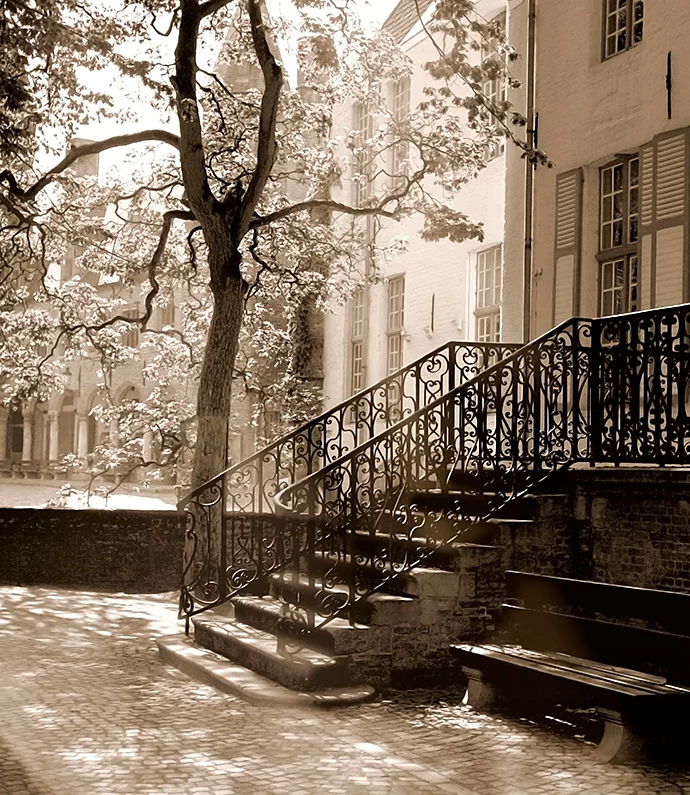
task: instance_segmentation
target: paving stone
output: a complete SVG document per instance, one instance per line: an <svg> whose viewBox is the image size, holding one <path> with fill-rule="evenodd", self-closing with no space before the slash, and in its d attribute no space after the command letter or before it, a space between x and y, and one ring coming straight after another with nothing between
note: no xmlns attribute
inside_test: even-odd
<svg viewBox="0 0 690 795"><path fill-rule="evenodd" d="M175 618L174 595L136 597L33 588L0 588L0 795L346 795L441 795L607 795L690 795L690 765L649 764L633 766L594 765L592 745L515 717L478 714L462 704L462 693L419 690L394 693L371 703L333 709L249 703L200 684L158 660L155 638L180 631Z"/></svg>

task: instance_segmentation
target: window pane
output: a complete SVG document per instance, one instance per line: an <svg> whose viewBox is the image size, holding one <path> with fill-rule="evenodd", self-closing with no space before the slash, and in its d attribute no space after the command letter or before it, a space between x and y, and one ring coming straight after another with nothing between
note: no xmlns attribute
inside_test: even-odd
<svg viewBox="0 0 690 795"><path fill-rule="evenodd" d="M615 221L613 224L613 247L619 246L623 244L623 225L621 221Z"/></svg>

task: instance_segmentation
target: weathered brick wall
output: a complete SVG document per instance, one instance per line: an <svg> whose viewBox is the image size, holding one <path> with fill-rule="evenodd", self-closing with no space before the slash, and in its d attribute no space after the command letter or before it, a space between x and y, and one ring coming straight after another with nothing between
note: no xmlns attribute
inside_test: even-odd
<svg viewBox="0 0 690 795"><path fill-rule="evenodd" d="M502 524L494 542L501 548L502 568L649 588L690 591L690 472L674 469L597 468L573 471L565 482L567 494L540 497L536 520L525 524L509 523Z"/></svg>
<svg viewBox="0 0 690 795"><path fill-rule="evenodd" d="M582 521L582 547L591 549L591 577L596 580L634 586L690 592L690 472L673 469L658 469L647 472L610 469L579 473L576 516Z"/></svg>
<svg viewBox="0 0 690 795"><path fill-rule="evenodd" d="M178 588L181 578L185 515L171 511L133 511L38 509L4 509L0 510L0 583L18 585L44 585L103 590L148 593L169 591Z"/></svg>

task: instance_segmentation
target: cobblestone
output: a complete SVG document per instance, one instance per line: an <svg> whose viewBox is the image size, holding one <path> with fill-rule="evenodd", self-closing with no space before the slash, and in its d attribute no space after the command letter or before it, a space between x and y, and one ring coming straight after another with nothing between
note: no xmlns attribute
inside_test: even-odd
<svg viewBox="0 0 690 795"><path fill-rule="evenodd" d="M373 793L404 795L607 795L690 795L690 760L687 765L594 766L591 745L511 717L480 715L462 705L459 694L415 691L394 694L373 703L330 710L253 705L195 683L157 658L155 638L178 630L172 596L125 596L30 588L0 588L0 792L4 795L261 795L353 795Z"/></svg>

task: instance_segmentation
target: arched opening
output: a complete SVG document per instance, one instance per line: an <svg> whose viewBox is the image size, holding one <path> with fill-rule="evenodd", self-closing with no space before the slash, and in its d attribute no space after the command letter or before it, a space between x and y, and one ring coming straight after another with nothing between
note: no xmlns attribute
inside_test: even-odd
<svg viewBox="0 0 690 795"><path fill-rule="evenodd" d="M6 457L12 462L20 463L22 459L24 432L24 424L22 411L20 406L15 405L11 407L8 421L6 443Z"/></svg>
<svg viewBox="0 0 690 795"><path fill-rule="evenodd" d="M76 452L76 447L75 435L76 431L75 415L76 413L75 398L75 393L70 390L64 393L59 419L58 448L58 456L61 460L63 456Z"/></svg>
<svg viewBox="0 0 690 795"><path fill-rule="evenodd" d="M100 428L101 424L93 414L93 410L98 404L98 393L94 392L88 404L87 415L87 454L92 455L98 445L102 444L106 441L103 437L104 433L104 429Z"/></svg>
<svg viewBox="0 0 690 795"><path fill-rule="evenodd" d="M35 405L33 416L33 428L34 432L33 445L33 458L40 462L48 461L48 456L49 436L47 432L47 425L46 421L47 411L47 405L44 401Z"/></svg>

